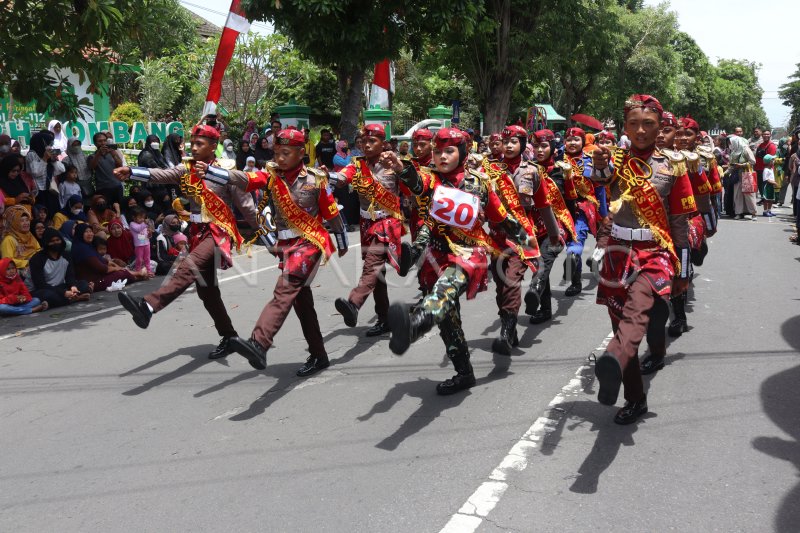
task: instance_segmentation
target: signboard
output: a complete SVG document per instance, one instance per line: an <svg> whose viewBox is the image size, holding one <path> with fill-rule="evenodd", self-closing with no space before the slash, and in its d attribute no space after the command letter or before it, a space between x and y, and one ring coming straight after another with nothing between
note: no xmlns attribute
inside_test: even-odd
<svg viewBox="0 0 800 533"><path fill-rule="evenodd" d="M168 123L162 122L136 122L129 128L126 122L114 122L104 121L96 122L73 121L64 123L64 133L69 137L76 137L81 140L81 145L91 145L93 136L98 132L111 131L114 144L135 143L144 142L148 135L155 134L163 144L168 135L175 133L183 137L184 131L182 123L176 121ZM41 121L12 120L10 121L0 121L0 133L8 134L12 139L18 140L24 146L28 146L31 135L41 129ZM19 105L14 103L14 115L18 116Z"/></svg>

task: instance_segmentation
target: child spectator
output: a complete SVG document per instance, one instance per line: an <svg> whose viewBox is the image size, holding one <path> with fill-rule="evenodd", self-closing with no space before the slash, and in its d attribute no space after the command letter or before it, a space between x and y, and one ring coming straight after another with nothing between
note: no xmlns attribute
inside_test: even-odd
<svg viewBox="0 0 800 533"><path fill-rule="evenodd" d="M16 266L11 258L4 258L0 260L0 315L23 315L46 310L48 308L47 303L43 303L37 298L32 297L25 284L20 277Z"/></svg>
<svg viewBox="0 0 800 533"><path fill-rule="evenodd" d="M66 204L62 209L62 210L55 214L52 221L52 226L56 229L60 229L63 224L68 221L71 220L79 222L87 222L87 217L83 208L84 206L82 198L78 193L69 197Z"/></svg>
<svg viewBox="0 0 800 533"><path fill-rule="evenodd" d="M48 227L45 223L41 221L36 221L33 226L32 231L33 234L40 246L42 246L42 239L44 234L44 230Z"/></svg>
<svg viewBox="0 0 800 533"><path fill-rule="evenodd" d="M65 252L66 244L59 231L49 227L45 232L43 238L44 248L30 259L30 272L35 287L34 296L47 304L49 308L65 306L75 302L86 301L90 298L91 291L87 282L76 279L71 259Z"/></svg>
<svg viewBox="0 0 800 533"><path fill-rule="evenodd" d="M775 200L775 188L776 184L773 167L775 156L768 154L763 156L763 163L764 167L763 172L763 192L762 196L763 204L763 211L762 215L766 217L772 217L776 215L770 210Z"/></svg>
<svg viewBox="0 0 800 533"><path fill-rule="evenodd" d="M78 169L73 166L67 166L62 176L63 181L59 185L60 206L63 210L71 196L75 195L81 196L82 192L81 188L78 182Z"/></svg>
<svg viewBox="0 0 800 533"><path fill-rule="evenodd" d="M174 248L170 248L168 253L175 256L177 262L181 260L187 256L189 252L188 247L188 240L187 236L181 233L177 233L173 238L174 244Z"/></svg>
<svg viewBox="0 0 800 533"><path fill-rule="evenodd" d="M152 274L150 263L150 236L151 234L150 227L147 222L145 212L141 208L137 208L133 213L133 221L129 222L130 231L133 238L135 253L135 262L134 271L140 271L145 268L149 274Z"/></svg>
<svg viewBox="0 0 800 533"><path fill-rule="evenodd" d="M127 265L132 264L135 260L134 240L130 231L125 230L121 219L115 219L110 222L108 227L110 235L109 239L107 240L108 252L111 257L122 262Z"/></svg>
<svg viewBox="0 0 800 533"><path fill-rule="evenodd" d="M255 157L251 156L250 156L246 158L246 163L243 169L244 172L255 172L256 170L256 161Z"/></svg>

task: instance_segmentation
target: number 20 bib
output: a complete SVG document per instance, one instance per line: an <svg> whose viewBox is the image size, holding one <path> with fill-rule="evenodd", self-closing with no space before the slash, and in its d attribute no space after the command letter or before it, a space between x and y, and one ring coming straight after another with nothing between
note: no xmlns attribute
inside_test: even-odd
<svg viewBox="0 0 800 533"><path fill-rule="evenodd" d="M430 215L439 222L455 227L463 229L472 229L478 217L480 210L480 200L477 196L451 187L439 186L434 190L430 211Z"/></svg>

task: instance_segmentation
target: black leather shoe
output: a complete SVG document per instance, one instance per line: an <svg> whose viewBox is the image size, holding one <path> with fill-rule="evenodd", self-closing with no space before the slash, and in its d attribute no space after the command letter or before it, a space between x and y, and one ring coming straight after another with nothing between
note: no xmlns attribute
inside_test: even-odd
<svg viewBox="0 0 800 533"><path fill-rule="evenodd" d="M366 331L365 336L370 337L379 336L385 333L391 332L387 323L379 320L376 324Z"/></svg>
<svg viewBox="0 0 800 533"><path fill-rule="evenodd" d="M577 281L573 281L569 287L565 291L565 296L572 297L577 295L582 292L582 286L581 282Z"/></svg>
<svg viewBox="0 0 800 533"><path fill-rule="evenodd" d="M239 337L234 337L230 339L229 344L233 350L246 358L251 366L258 370L264 370L266 367L266 354L267 350L254 339L245 340Z"/></svg>
<svg viewBox="0 0 800 533"><path fill-rule="evenodd" d="M326 358L324 359L311 356L306 361L306 363L295 373L299 377L308 377L330 366L330 361Z"/></svg>
<svg viewBox="0 0 800 533"><path fill-rule="evenodd" d="M210 352L208 358L213 360L221 358L226 356L234 352L230 345L230 340L234 337L222 337L218 345L214 350Z"/></svg>
<svg viewBox="0 0 800 533"><path fill-rule="evenodd" d="M153 313L151 312L143 298L138 298L130 296L127 292L122 291L118 293L118 299L122 306L131 314L136 325L143 329L147 328Z"/></svg>
<svg viewBox="0 0 800 533"><path fill-rule="evenodd" d="M552 314L551 310L547 309L540 309L530 317L529 322L532 324L540 324L548 321L552 319Z"/></svg>
<svg viewBox="0 0 800 533"><path fill-rule="evenodd" d="M664 360L664 356L653 356L651 355L644 359L641 363L640 367L642 375L647 375L652 374L664 368L665 364Z"/></svg>
<svg viewBox="0 0 800 533"><path fill-rule="evenodd" d="M622 425L627 425L633 423L641 416L647 413L648 411L646 396L645 395L642 399L636 402L626 402L625 406L618 411L614 419L614 423Z"/></svg>
<svg viewBox="0 0 800 533"><path fill-rule="evenodd" d="M494 340L492 347L493 352L503 355L511 355L511 351L512 347L518 345L518 338L516 333L517 316L504 311L501 315L501 328L499 337Z"/></svg>
<svg viewBox="0 0 800 533"><path fill-rule="evenodd" d="M469 374L458 374L438 384L436 390L439 395L450 395L472 387L476 384L474 374L470 372Z"/></svg>
<svg viewBox="0 0 800 533"><path fill-rule="evenodd" d="M540 303L540 297L542 290L543 282L539 281L530 287L527 292L524 299L525 305L525 314L533 316L539 307Z"/></svg>
<svg viewBox="0 0 800 533"><path fill-rule="evenodd" d="M672 321L667 329L668 336L675 338L680 337L683 333L688 332L688 325L686 320L680 319L676 319Z"/></svg>
<svg viewBox="0 0 800 533"><path fill-rule="evenodd" d="M617 400L622 379L622 372L621 367L617 359L613 355L606 353L599 357L595 364L595 374L599 383L598 401L605 405L614 405Z"/></svg>
<svg viewBox="0 0 800 533"><path fill-rule="evenodd" d="M398 274L403 277L407 275L412 266L414 262L413 251L412 245L406 242L402 242L399 260L399 267Z"/></svg>
<svg viewBox="0 0 800 533"><path fill-rule="evenodd" d="M335 308L343 317L345 324L349 327L355 327L357 323L359 309L346 298L337 298L335 302Z"/></svg>

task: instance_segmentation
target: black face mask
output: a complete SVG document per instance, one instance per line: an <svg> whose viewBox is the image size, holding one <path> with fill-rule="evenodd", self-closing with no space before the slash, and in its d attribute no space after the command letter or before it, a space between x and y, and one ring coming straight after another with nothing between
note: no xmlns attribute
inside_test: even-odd
<svg viewBox="0 0 800 533"><path fill-rule="evenodd" d="M56 244L54 243L47 244L47 250L51 252L58 253L62 253L65 247L65 243L62 241Z"/></svg>
<svg viewBox="0 0 800 533"><path fill-rule="evenodd" d="M169 228L173 231L179 231L180 229L180 225L170 225Z"/></svg>
<svg viewBox="0 0 800 533"><path fill-rule="evenodd" d="M103 203L100 203L96 205L96 210L99 211L103 211L107 208L107 204Z"/></svg>

